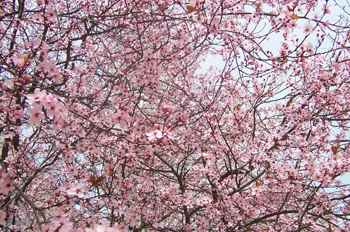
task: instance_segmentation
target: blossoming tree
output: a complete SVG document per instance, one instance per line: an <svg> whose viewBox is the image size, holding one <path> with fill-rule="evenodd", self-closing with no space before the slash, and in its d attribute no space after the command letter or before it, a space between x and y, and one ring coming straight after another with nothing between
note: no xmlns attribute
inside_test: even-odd
<svg viewBox="0 0 350 232"><path fill-rule="evenodd" d="M1 86L0 117L1 147L0 154L0 228L6 231L350 231L350 195L348 182L341 181L350 168L349 134L350 106L350 67L349 44L350 34L348 5L342 6L345 1L311 0L278 1L274 0L251 1L229 0L123 0L104 1L90 0L65 1L57 0L2 0L0 4L0 82ZM222 61L220 68L211 67L204 71L199 67L209 55Z"/></svg>

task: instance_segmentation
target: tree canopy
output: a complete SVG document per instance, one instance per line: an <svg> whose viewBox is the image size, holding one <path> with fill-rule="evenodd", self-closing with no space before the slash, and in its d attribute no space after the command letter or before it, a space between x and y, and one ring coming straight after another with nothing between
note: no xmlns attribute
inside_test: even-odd
<svg viewBox="0 0 350 232"><path fill-rule="evenodd" d="M345 1L311 0L263 0L259 1L223 0L113 0L109 1L93 0L1 0L0 5L0 131L1 135L0 166L0 228L4 231L47 231L51 232L120 231L350 231L350 183L342 181L350 166L349 130L350 112L350 41L349 3ZM201 66L206 60L214 64L205 70Z"/></svg>

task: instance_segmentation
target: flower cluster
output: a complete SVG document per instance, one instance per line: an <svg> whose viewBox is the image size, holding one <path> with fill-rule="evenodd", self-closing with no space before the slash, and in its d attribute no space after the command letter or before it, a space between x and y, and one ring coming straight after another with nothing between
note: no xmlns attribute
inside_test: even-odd
<svg viewBox="0 0 350 232"><path fill-rule="evenodd" d="M168 144L169 143L169 139L173 138L172 137L171 133L169 131L161 130L159 123L154 125L155 130L148 133L146 135L148 139L148 140L152 141L157 140L161 140L163 137L164 139L163 143L164 142Z"/></svg>
<svg viewBox="0 0 350 232"><path fill-rule="evenodd" d="M47 117L49 118L54 117L53 129L58 129L59 125L63 126L67 115L67 111L65 107L62 103L58 101L58 99L51 94L47 94L43 91L35 90L34 94L28 94L27 97L29 103L31 103L32 108L30 109L31 117L28 124L33 124L39 126L41 125L41 120L43 120Z"/></svg>

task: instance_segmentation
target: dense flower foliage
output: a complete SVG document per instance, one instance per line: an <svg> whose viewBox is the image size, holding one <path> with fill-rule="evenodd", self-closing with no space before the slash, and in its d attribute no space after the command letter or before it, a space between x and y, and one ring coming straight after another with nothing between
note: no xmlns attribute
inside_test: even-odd
<svg viewBox="0 0 350 232"><path fill-rule="evenodd" d="M91 0L2 0L0 4L0 130L1 136L0 165L0 226L3 231L250 231L350 231L350 189L343 177L350 169L349 129L350 107L349 4L344 1L312 0L263 0L259 1L221 0L113 0L109 1ZM207 60L219 60L220 67L199 68Z"/></svg>

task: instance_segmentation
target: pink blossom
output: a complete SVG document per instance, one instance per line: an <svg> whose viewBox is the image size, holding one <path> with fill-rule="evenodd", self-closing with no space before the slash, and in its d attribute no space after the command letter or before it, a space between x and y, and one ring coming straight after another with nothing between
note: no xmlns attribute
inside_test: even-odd
<svg viewBox="0 0 350 232"><path fill-rule="evenodd" d="M155 124L154 127L155 129L159 130L160 129L160 125L159 124Z"/></svg>
<svg viewBox="0 0 350 232"><path fill-rule="evenodd" d="M117 113L113 114L111 118L113 123L114 123L118 125L122 128L126 126L128 124L126 124L128 117L123 111L118 111Z"/></svg>
<svg viewBox="0 0 350 232"><path fill-rule="evenodd" d="M16 119L20 119L23 118L24 115L23 110L15 110L14 112L14 116Z"/></svg>
<svg viewBox="0 0 350 232"><path fill-rule="evenodd" d="M1 186L0 191L2 193L5 195L6 195L10 194L8 193L14 190L15 189L13 185L10 181L9 181L4 184L6 185Z"/></svg>
<svg viewBox="0 0 350 232"><path fill-rule="evenodd" d="M117 228L113 228L108 226L104 224L101 225L95 224L93 229L87 229L86 232L119 232L123 231Z"/></svg>
<svg viewBox="0 0 350 232"><path fill-rule="evenodd" d="M35 105L41 105L42 100L43 100L46 95L47 94L43 91L39 91L41 90L36 89L33 94L28 94L27 96L28 102L33 103Z"/></svg>
<svg viewBox="0 0 350 232"><path fill-rule="evenodd" d="M169 103L166 103L162 104L162 107L165 112L171 112L172 111L172 107Z"/></svg>
<svg viewBox="0 0 350 232"><path fill-rule="evenodd" d="M0 225L6 225L5 216L6 218L6 212L5 212L1 210L0 211Z"/></svg>
<svg viewBox="0 0 350 232"><path fill-rule="evenodd" d="M44 71L48 71L52 72L56 69L56 65L51 61L43 61L45 62L41 62L38 66L38 69Z"/></svg>
<svg viewBox="0 0 350 232"><path fill-rule="evenodd" d="M172 132L166 131L164 131L162 135L164 136L162 137L165 137L169 139L172 139L173 137L171 133Z"/></svg>
<svg viewBox="0 0 350 232"><path fill-rule="evenodd" d="M48 94L50 95L45 96L43 104L47 110L47 115L48 117L52 117L58 109L60 105L57 99L52 94Z"/></svg>
<svg viewBox="0 0 350 232"><path fill-rule="evenodd" d="M314 27L310 24L304 24L303 27L303 33L308 34L310 34L312 32L313 28Z"/></svg>
<svg viewBox="0 0 350 232"><path fill-rule="evenodd" d="M24 61L24 56L22 55L16 55L18 56L12 57L12 60L18 68L20 68L24 67L25 62Z"/></svg>
<svg viewBox="0 0 350 232"><path fill-rule="evenodd" d="M333 14L332 10L332 6L330 5L326 6L325 4L323 7L325 15L326 14Z"/></svg>
<svg viewBox="0 0 350 232"><path fill-rule="evenodd" d="M81 185L83 184L79 183L78 185L74 187L69 187L71 188L67 189L67 194L72 196L73 195L77 196L81 198L82 198L86 195L84 194L87 190L87 188Z"/></svg>
<svg viewBox="0 0 350 232"><path fill-rule="evenodd" d="M7 83L2 83L2 90L7 91L9 89L7 85L5 84Z"/></svg>
<svg viewBox="0 0 350 232"><path fill-rule="evenodd" d="M52 209L53 216L51 222L51 223L49 226L49 230L50 232L57 231L63 232L65 231L69 231L73 226L71 222L69 222L68 217L67 219L68 213L65 213L61 208L57 208L53 210Z"/></svg>
<svg viewBox="0 0 350 232"><path fill-rule="evenodd" d="M60 126L64 126L63 120L62 122L59 118L56 117L54 120L52 127L53 127L53 130L59 130L60 128Z"/></svg>
<svg viewBox="0 0 350 232"><path fill-rule="evenodd" d="M7 173L3 171L1 171L0 174L0 193L4 193L2 194L7 195L10 194L8 193L14 190L15 188L11 179L9 173Z"/></svg>
<svg viewBox="0 0 350 232"><path fill-rule="evenodd" d="M159 139L163 137L163 135L161 131L159 130L153 130L155 131L146 134L146 135L150 141L154 140L155 139Z"/></svg>
<svg viewBox="0 0 350 232"><path fill-rule="evenodd" d="M197 4L198 0L191 0L190 3L191 6L195 7Z"/></svg>
<svg viewBox="0 0 350 232"><path fill-rule="evenodd" d="M56 197L60 196L60 190L58 189L57 188L54 192L54 193Z"/></svg>
<svg viewBox="0 0 350 232"><path fill-rule="evenodd" d="M331 24L330 23L328 20L324 22L323 21L323 25L326 27L327 27Z"/></svg>
<svg viewBox="0 0 350 232"><path fill-rule="evenodd" d="M28 122L29 124L33 124L39 126L41 124L41 120L45 119L45 115L44 115L40 106L34 106L34 108L30 109L31 117Z"/></svg>

